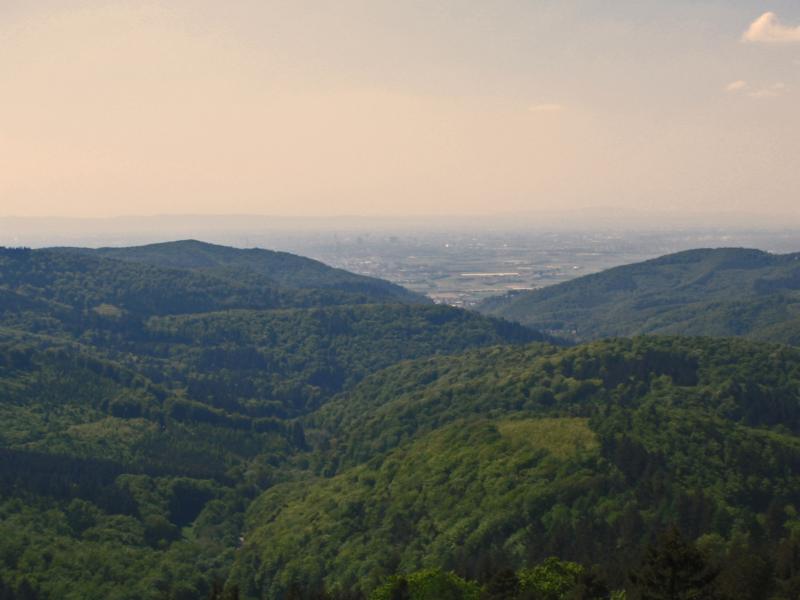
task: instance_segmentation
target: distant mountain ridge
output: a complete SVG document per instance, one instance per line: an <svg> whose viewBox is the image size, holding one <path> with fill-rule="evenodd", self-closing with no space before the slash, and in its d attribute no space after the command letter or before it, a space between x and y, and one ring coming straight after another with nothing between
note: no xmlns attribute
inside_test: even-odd
<svg viewBox="0 0 800 600"><path fill-rule="evenodd" d="M258 248L242 249L208 243L192 239L129 247L110 247L95 249L79 249L80 252L100 257L167 268L188 270L220 276L236 277L243 272L265 277L284 288L329 289L352 293L369 295L374 300L388 301L431 302L427 298L388 281L353 273L326 265L319 261L289 253Z"/></svg>
<svg viewBox="0 0 800 600"><path fill-rule="evenodd" d="M489 299L477 307L483 313L506 318L562 336L581 341L606 337L657 334L737 336L794 344L800 343L800 253L777 255L758 250L739 248L689 250L638 263L618 267L542 289Z"/></svg>

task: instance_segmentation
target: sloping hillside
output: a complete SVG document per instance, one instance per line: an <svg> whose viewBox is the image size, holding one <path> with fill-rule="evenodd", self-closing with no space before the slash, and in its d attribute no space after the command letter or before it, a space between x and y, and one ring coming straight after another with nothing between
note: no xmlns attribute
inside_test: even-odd
<svg viewBox="0 0 800 600"><path fill-rule="evenodd" d="M792 343L800 342L800 254L774 255L755 250L725 248L686 251L639 263L619 267L546 288L488 300L478 309L485 313L502 317L577 340L585 340L616 336L627 336L647 333L726 336L746 336L759 339Z"/></svg>
<svg viewBox="0 0 800 600"><path fill-rule="evenodd" d="M185 388L192 398L232 413L285 418L302 414L376 370L405 359L464 351L469 348L506 343L524 343L547 338L519 325L444 306L414 302L375 303L372 294L331 289L286 287L250 270L242 277L222 276L215 270L177 268L106 258L76 249L31 251L0 249L0 325L10 330L78 342L90 350L175 388ZM176 252L182 260L199 251L238 256L239 250L189 243L158 246ZM292 265L320 264L294 256L282 269L287 280ZM331 277L339 272L320 265ZM358 277L342 271L344 280ZM141 251L149 255L154 246Z"/></svg>
<svg viewBox="0 0 800 600"><path fill-rule="evenodd" d="M306 471L308 445L300 418L372 373L403 360L459 352L470 348L547 339L520 325L424 301L378 303L370 292L284 286L256 272L168 267L114 259L72 249L0 251L0 598L146 598L154 600L212 597L227 578L239 543L245 507L263 490Z"/></svg>
<svg viewBox="0 0 800 600"><path fill-rule="evenodd" d="M599 566L612 585L627 588L626 574L638 563L647 544L659 530L674 522L723 566L718 585L738 598L763 598L791 583L785 549L799 547L793 535L800 493L800 352L786 348L743 341L676 338L640 338L597 343L564 350L539 345L524 349L492 349L402 364L381 372L319 411L315 420L322 436L319 476L275 486L263 494L248 510L245 548L238 554L233 574L247 598L280 597L294 582L370 591L387 575L437 567L479 580L504 568L520 569L553 555ZM743 575L740 561L749 561L756 570Z"/></svg>

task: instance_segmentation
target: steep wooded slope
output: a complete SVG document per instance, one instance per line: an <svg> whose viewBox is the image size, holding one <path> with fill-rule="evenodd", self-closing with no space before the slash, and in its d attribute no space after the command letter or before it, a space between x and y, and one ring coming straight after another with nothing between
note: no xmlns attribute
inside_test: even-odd
<svg viewBox="0 0 800 600"><path fill-rule="evenodd" d="M791 572L783 552L798 543L792 533L800 500L800 352L787 348L744 341L694 338L636 338L561 349L539 345L527 348L478 350L456 357L423 359L383 370L314 415L321 441L317 477L278 485L264 493L248 510L246 544L238 556L233 576L248 597L278 597L296 581L370 590L391 573L438 567L477 579L486 568L520 568L554 555L588 564L597 563L617 587L626 585L624 574L638 562L647 543L665 526L676 523L691 539L714 540L716 557L723 561L732 547L781 565L779 572ZM760 598L788 583L764 570L748 593L740 579L739 598Z"/></svg>

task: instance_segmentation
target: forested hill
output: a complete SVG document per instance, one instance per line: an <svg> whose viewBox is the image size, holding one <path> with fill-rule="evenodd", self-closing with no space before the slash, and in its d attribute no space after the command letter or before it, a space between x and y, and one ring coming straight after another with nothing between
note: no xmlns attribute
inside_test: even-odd
<svg viewBox="0 0 800 600"><path fill-rule="evenodd" d="M430 590L412 598L609 599L611 589L627 589L629 598L722 598L752 600L795 598L800 588L800 353L795 349L732 339L650 337L599 342L564 350L545 345L470 351L460 356L424 359L387 368L321 409L314 417L315 474L271 487L250 506L245 524L245 545L237 554L232 577L245 598L281 598L293 588L363 590L377 599L400 597L404 587ZM657 534L673 525L681 532L659 545ZM407 574L384 583L391 573ZM674 595L661 595L669 584Z"/></svg>
<svg viewBox="0 0 800 600"><path fill-rule="evenodd" d="M282 287L309 289L329 289L369 296L373 301L430 302L425 297L384 280L355 274L344 270L330 267L318 261L289 253L256 248L250 249L240 249L190 240L184 240L133 247L104 248L88 251L97 256L178 269L187 269L222 276L236 277L241 272L253 273L267 278Z"/></svg>
<svg viewBox="0 0 800 600"><path fill-rule="evenodd" d="M425 301L378 281L377 288L336 289L335 278L359 282L358 276L331 270L321 288L305 274L293 285L286 266L282 284L254 270L242 268L188 268L122 260L75 249L0 249L0 599L149 599L208 598L226 581L241 538L244 510L253 498L279 481L289 481L307 472L309 447L301 418L377 371L401 361L502 344L521 344L548 338L522 326Z"/></svg>
<svg viewBox="0 0 800 600"><path fill-rule="evenodd" d="M800 254L776 255L756 250L733 248L688 250L635 264L618 267L550 287L487 300L478 308L481 312L506 318L571 339L586 340L615 336L627 336L647 333L726 336L745 336L762 340L800 344Z"/></svg>
<svg viewBox="0 0 800 600"><path fill-rule="evenodd" d="M675 574L663 565L680 565L685 598L787 599L800 595L800 350L740 339L646 337L603 341L567 348L523 325L432 303L380 301L368 291L287 285L246 267L151 264L72 249L0 251L0 598L155 600L355 599L598 600L645 597ZM750 252L753 289L791 289L789 272L763 266L776 257ZM706 287L725 274L747 273L738 250L735 269L719 259ZM695 253L671 263L677 272L690 270ZM678 527L658 543L660 530Z"/></svg>

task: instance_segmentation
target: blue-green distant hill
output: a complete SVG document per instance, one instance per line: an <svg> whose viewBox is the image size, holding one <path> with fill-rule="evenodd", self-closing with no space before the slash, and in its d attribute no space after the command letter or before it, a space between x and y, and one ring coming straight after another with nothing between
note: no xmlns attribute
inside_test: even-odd
<svg viewBox="0 0 800 600"><path fill-rule="evenodd" d="M576 340L644 334L664 334L736 336L795 344L800 343L800 254L775 255L756 250L736 248L690 250L639 263L622 266L542 289L487 300L478 309L486 314L499 316Z"/></svg>

